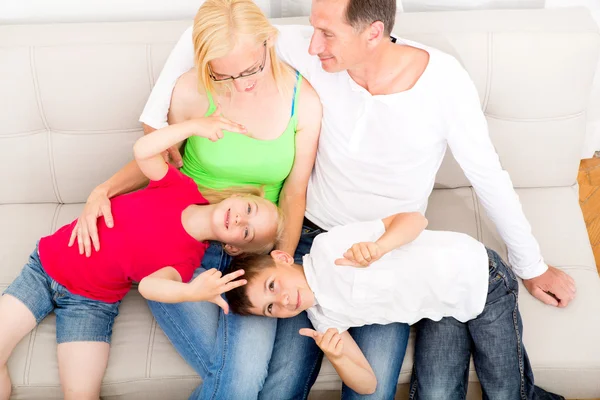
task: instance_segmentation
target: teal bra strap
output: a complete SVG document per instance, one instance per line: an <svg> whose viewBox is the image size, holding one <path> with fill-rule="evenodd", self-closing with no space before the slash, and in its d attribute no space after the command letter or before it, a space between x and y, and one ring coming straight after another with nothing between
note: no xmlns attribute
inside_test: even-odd
<svg viewBox="0 0 600 400"><path fill-rule="evenodd" d="M301 85L302 75L298 72L300 71L296 71L296 78L297 78L295 86L294 85L293 100L291 112L291 116L293 117L295 113L296 105L298 99L300 88L299 90L300 83Z"/></svg>

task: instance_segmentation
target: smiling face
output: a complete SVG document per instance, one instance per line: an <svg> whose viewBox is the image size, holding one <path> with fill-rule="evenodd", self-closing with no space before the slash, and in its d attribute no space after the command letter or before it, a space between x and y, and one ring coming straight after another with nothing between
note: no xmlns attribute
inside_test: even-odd
<svg viewBox="0 0 600 400"><path fill-rule="evenodd" d="M273 251L272 256L275 260L275 266L263 269L255 274L244 289L249 300L252 305L249 310L252 314L278 318L291 318L313 306L315 302L314 295L307 282L301 266L294 264L291 256L279 251Z"/></svg>
<svg viewBox="0 0 600 400"><path fill-rule="evenodd" d="M276 207L272 202L257 196L242 196L234 195L220 202L215 209L211 221L216 240L224 242L234 254L238 250L252 252L261 250L274 242L278 228L278 212Z"/></svg>
<svg viewBox="0 0 600 400"><path fill-rule="evenodd" d="M319 57L323 69L328 72L338 72L352 68L361 63L368 57L368 32L364 30L359 32L346 21L346 10L349 0L313 0L311 9L310 22L314 29L309 48L309 53Z"/></svg>

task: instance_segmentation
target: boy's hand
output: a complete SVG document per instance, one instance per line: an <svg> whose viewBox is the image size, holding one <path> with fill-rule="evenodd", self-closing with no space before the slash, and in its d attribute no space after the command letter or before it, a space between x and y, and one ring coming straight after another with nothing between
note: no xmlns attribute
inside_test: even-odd
<svg viewBox="0 0 600 400"><path fill-rule="evenodd" d="M192 280L189 284L190 301L208 301L217 305L223 309L226 315L228 314L229 308L227 303L221 296L223 293L246 284L247 280L243 279L232 281L244 274L244 270L239 270L224 276L217 269L213 268L202 273Z"/></svg>
<svg viewBox="0 0 600 400"><path fill-rule="evenodd" d="M324 334L308 328L303 328L299 330L300 335L313 338L318 346L330 360L335 360L341 358L343 353L343 342L341 336L336 328L329 328Z"/></svg>
<svg viewBox="0 0 600 400"><path fill-rule="evenodd" d="M191 120L193 135L203 137L215 142L223 137L223 130L245 134L247 134L247 129L242 125L234 122L222 116L221 115L221 109L219 104L212 116Z"/></svg>
<svg viewBox="0 0 600 400"><path fill-rule="evenodd" d="M361 242L355 244L343 254L343 258L340 258L335 261L336 265L344 266L365 267L369 266L373 262L382 257L384 253L376 242Z"/></svg>

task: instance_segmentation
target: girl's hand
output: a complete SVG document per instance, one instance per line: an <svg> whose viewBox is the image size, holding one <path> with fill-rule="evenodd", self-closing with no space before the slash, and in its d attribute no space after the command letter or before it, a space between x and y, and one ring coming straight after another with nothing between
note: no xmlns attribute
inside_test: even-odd
<svg viewBox="0 0 600 400"><path fill-rule="evenodd" d="M111 229L114 225L113 217L111 211L111 202L106 192L94 189L88 198L85 206L73 230L69 241L68 246L71 247L77 238L80 256L85 253L86 257L91 257L92 245L97 253L100 249L97 225L97 220L100 216L104 216L105 224Z"/></svg>
<svg viewBox="0 0 600 400"><path fill-rule="evenodd" d="M379 245L375 242L361 242L355 244L343 254L343 258L340 258L335 261L336 265L344 266L365 267L381 258L384 254Z"/></svg>
<svg viewBox="0 0 600 400"><path fill-rule="evenodd" d="M299 332L301 336L312 337L317 345L330 360L336 360L342 357L343 351L343 341L337 329L333 328L329 328L324 334L308 328L302 328Z"/></svg>
<svg viewBox="0 0 600 400"><path fill-rule="evenodd" d="M244 270L239 270L224 276L217 269L213 268L204 272L199 275L188 284L190 301L208 301L217 305L223 309L226 315L229 309L227 302L221 297L221 294L238 287L245 285L247 281L243 279L232 281L244 274Z"/></svg>
<svg viewBox="0 0 600 400"><path fill-rule="evenodd" d="M223 137L223 130L245 134L247 134L247 129L242 125L234 122L222 116L221 115L221 109L219 104L212 116L191 120L193 135L203 137L215 142Z"/></svg>

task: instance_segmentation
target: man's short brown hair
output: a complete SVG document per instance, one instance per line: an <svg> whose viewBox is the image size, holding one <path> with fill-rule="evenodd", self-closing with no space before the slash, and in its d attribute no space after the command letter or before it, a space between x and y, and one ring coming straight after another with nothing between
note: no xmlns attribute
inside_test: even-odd
<svg viewBox="0 0 600 400"><path fill-rule="evenodd" d="M270 255L250 254L245 254L234 258L226 273L231 273L241 269L245 272L239 279L246 279L248 283L240 287L231 290L225 293L226 299L230 309L233 313L241 315L252 315L250 310L253 306L247 294L247 285L253 281L262 270L276 266L274 259Z"/></svg>
<svg viewBox="0 0 600 400"><path fill-rule="evenodd" d="M365 26L377 21L382 21L384 25L384 34L389 36L392 31L395 22L396 6L396 0L348 0L348 4L346 10L346 20L354 29L359 30Z"/></svg>

